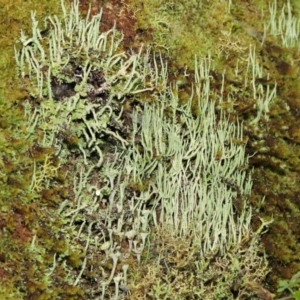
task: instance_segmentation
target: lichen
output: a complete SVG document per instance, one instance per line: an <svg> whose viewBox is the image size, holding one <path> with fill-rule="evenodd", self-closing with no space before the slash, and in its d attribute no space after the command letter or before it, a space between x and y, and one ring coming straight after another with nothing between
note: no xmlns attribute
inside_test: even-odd
<svg viewBox="0 0 300 300"><path fill-rule="evenodd" d="M96 80L92 72L79 71L80 76L88 75L89 89L82 89L86 82L81 79L74 80L69 75L80 65L84 66L84 56L73 57L75 62L62 73L60 68L56 69L48 64L42 72L43 80L40 91L33 82L37 74L32 73L30 78L16 79L13 52L14 39L19 35L20 23L26 35L30 35L31 27L29 10L35 8L40 30L47 29L40 20L52 11L58 11L60 6L55 0L50 3L29 1L22 5L7 3L1 7L1 14L9 27L1 36L1 86L5 88L1 96L0 141L1 157L0 162L3 188L1 192L1 242L7 254L1 254L1 272L5 275L0 287L9 298L40 299L57 298L82 299L89 290L92 298L106 290L106 296L113 295L115 291L130 292L138 299L146 290L151 299L174 298L174 291L184 298L192 295L196 299L203 297L196 287L199 283L193 262L199 258L191 247L188 253L180 245L189 242L182 238L166 237L166 233L148 236L149 251L131 255L128 262L131 268L141 261L142 274L131 272L131 283L123 290L119 289L122 276L116 276L109 286L96 287L95 278L109 278L115 263L109 250L106 259L104 250L99 254L85 251L91 241L90 234L104 231L91 225L99 216L85 206L92 195L102 198L101 207L107 209L112 190L128 175L116 176L113 171L120 172L117 165L112 163L122 157L118 151L127 149L131 135L133 110L144 106L143 102L154 102L167 85L161 80L154 89L137 95L117 88L110 95L114 103L112 115L107 111L96 116L101 118L100 126L93 128L90 116L98 107L92 105L85 118L81 118L84 106L91 102L90 89L96 89L104 83ZM254 168L252 194L249 199L253 207L253 229L261 225L261 217L274 219L269 231L262 236L262 244L267 252L272 269L267 281L262 281L267 269L256 280L240 280L237 269L229 276L227 257L213 260L210 265L203 269L205 274L211 266L215 272L218 265L229 277L230 285L229 292L214 275L203 288L213 287L211 293L218 291L217 298L230 297L239 293L246 298L257 296L271 298L265 287L275 293L278 278L290 278L297 271L299 227L296 222L299 212L297 191L299 165L298 98L299 52L296 46L286 44L274 25L280 15L288 17L287 1L278 1L272 30L269 22L272 18L272 6L264 1L239 2L229 5L230 1L150 1L143 3L132 0L121 4L116 1L104 1L102 33L113 28L113 20L117 18L116 28L124 30L125 40L120 45L120 52L133 47L135 52L126 52L124 62L131 53L138 55L141 43L149 44L162 54L154 56L148 52L148 65L153 69L155 60L168 62L168 79L172 84L170 90L183 106L188 102L193 91L194 55L211 58L210 81L210 99L216 101L216 119L225 110L230 121L244 123L244 139L234 142L245 147L250 156L250 167ZM128 195L134 197L147 194L155 176L151 175L141 180L128 180ZM112 238L126 249L131 242L126 238L106 232L105 239ZM108 162L112 165L97 177L85 165L97 165L95 171ZM170 159L153 150L154 159L170 165ZM111 198L119 199L124 191L124 186L120 186ZM233 205L239 213L244 206L237 198ZM99 146L107 160L102 161L95 140L100 140ZM193 113L197 115L198 104L195 98L191 105ZM116 81L127 88L126 77L120 76ZM122 110L123 126L110 120L119 117ZM92 181L102 183L91 191L87 188ZM99 9L92 0L91 14L96 15ZM177 281L183 276L188 279L182 287ZM66 102L75 107L71 112L65 110ZM141 139L137 137L137 150L142 152ZM77 100L66 95L78 93L82 93ZM231 189L236 185L225 179L224 183ZM161 278L151 290L150 284L155 278ZM153 89L148 77L145 89ZM48 20L50 31L57 25ZM142 246L142 237L138 236L137 246ZM46 34L42 39L43 48L48 38ZM122 105L118 105L115 95L119 95ZM48 67L52 73L51 78L45 72ZM169 109L165 113L169 118L173 111ZM21 88L16 88L16 81L21 81ZM44 176L43 169L53 170ZM256 257L253 263L264 263ZM126 272L117 266L115 272ZM54 79L48 86L44 84L50 79ZM242 165L240 170L247 170L248 166ZM155 259L160 254L160 265ZM161 74L161 65L155 71ZM297 15L294 7L291 15ZM100 241L91 239L96 245ZM222 157L221 150L216 157ZM146 281L140 281L144 274ZM262 12L260 20L256 16ZM66 121L54 123L58 119ZM188 263L183 262L188 255ZM64 260L67 267L60 264ZM34 170L38 176L33 178ZM136 32L132 29L135 22ZM142 50L140 58L145 56Z"/></svg>
<svg viewBox="0 0 300 300"><path fill-rule="evenodd" d="M246 203L251 187L251 180L244 169L238 169L247 162L244 157L244 144L241 127L230 123L223 113L223 96L217 97L220 112L216 120L214 102L210 102L210 58L196 62L195 86L187 103L179 101L178 88L181 84L179 79L174 87L167 86L168 70L161 54L155 56L147 49L125 54L120 47L122 38L114 28L99 34L101 13L89 19L89 10L86 19L80 19L77 1L68 13L62 1L63 20L53 17L46 18L49 28L46 32L40 30L34 13L31 14L32 24L32 37L21 33L21 50L15 49L15 55L23 87L31 97L24 104L24 112L27 119L27 130L26 139L36 144L33 154L33 171L28 191L37 198L39 193L54 206L59 203L59 197L65 198L58 208L48 212L52 219L58 220L66 226L57 226L52 230L55 237L64 236L64 241L58 240L54 246L41 237L41 230L33 233L29 250L40 264L40 282L30 281L29 294L33 296L35 287L41 295L51 286L56 274L62 268L70 275L61 279L76 287L84 287L86 297L127 297L128 286L127 271L132 277L132 266L143 263L143 256L151 228L159 226L164 230L173 232L173 238L184 238L191 235L201 264L205 264L207 255L223 255L243 240L252 239L249 226L251 212ZM257 124L268 112L268 104L275 93L265 95L258 85L258 109L252 123ZM257 71L255 55L250 52L249 67L255 77ZM69 194L59 192L60 181L70 190ZM132 106L133 111L124 115L123 103ZM38 157L36 149L44 149L45 157ZM254 276L250 281L253 286L261 279ZM227 295L231 290L224 291L217 282L215 287ZM74 143L66 142L66 136L70 136ZM146 98L139 95L147 95L149 106L144 103ZM252 85L256 98L256 86L255 81ZM204 226L202 231L198 227L199 222ZM130 120L124 129L126 118ZM132 187L137 185L141 187L137 190ZM208 134L211 142L207 144ZM239 203L233 203L239 197ZM64 170L65 176L59 175Z"/></svg>
<svg viewBox="0 0 300 300"><path fill-rule="evenodd" d="M255 1L247 2L235 1L228 10L229 1L179 1L149 1L144 6L138 1L132 0L130 3L137 16L136 29L148 40L154 39L153 44L165 52L175 70L182 76L183 72L193 68L191 64L194 52L206 55L208 50L215 63L212 75L214 79L210 89L217 93L223 79L226 85L223 92L225 96L230 95L233 101L221 104L233 117L237 117L245 123L247 140L247 152L253 154L249 164L254 168L254 182L251 200L252 205L257 208L260 216L274 216L274 221L270 231L263 236L263 244L270 258L272 269L265 285L275 294L278 279L282 277L289 278L297 272L298 247L294 242L298 240L299 228L294 221L299 212L298 190L299 150L298 114L299 106L299 48L297 44L299 40L299 5L297 1ZM255 104L248 85L242 88L246 67L245 62L250 44L255 48L256 56L262 67L264 75L259 77L257 82L265 88L276 84L277 95L271 102L267 120L261 120L259 126L249 126L248 120L255 115ZM179 94L183 96L189 88L186 82L180 87ZM183 48L173 47L175 33ZM292 213L287 207L291 201L295 205ZM259 222L259 218L254 215L253 222L254 228ZM181 10L185 13L175 19L174 14ZM260 204L262 195L266 197L263 205ZM235 76L235 69L238 65L239 76ZM295 24L294 31L288 25ZM199 9L195 17L194 9ZM226 69L225 77L221 76ZM289 38L291 42L284 44ZM292 4L289 12L289 2ZM203 29L199 34L199 27Z"/></svg>

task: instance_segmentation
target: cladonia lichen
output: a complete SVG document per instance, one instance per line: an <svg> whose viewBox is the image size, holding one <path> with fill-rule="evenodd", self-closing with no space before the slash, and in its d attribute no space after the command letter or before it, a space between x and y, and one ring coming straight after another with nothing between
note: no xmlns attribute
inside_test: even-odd
<svg viewBox="0 0 300 300"><path fill-rule="evenodd" d="M55 171L62 166L66 169L65 180L69 187L70 193L53 214L63 219L65 227L58 230L69 240L72 247L53 259L53 266L49 266L49 274L53 274L58 264L70 270L69 282L75 286L83 285L87 280L91 282L87 293L91 299L117 299L128 296L131 288L130 277L136 266L143 264L147 249L158 241L151 234L159 228L170 233L171 238L190 239L200 261L197 265L199 280L198 294L210 289L201 278L211 257L226 258L226 264L237 255L238 247L246 240L257 239L258 235L253 234L250 227L251 211L248 200L252 185L251 174L247 170L248 159L245 153L245 143L242 124L232 122L222 110L217 114L210 92L210 57L195 61L195 78L191 94L187 103L180 103L176 86L168 85L167 66L161 55L154 56L149 49L141 49L137 52L126 53L121 48L122 36L114 27L106 32L99 32L101 13L90 18L90 11L85 19L81 18L76 0L68 12L62 0L63 18L52 17L46 18L47 33L40 27L32 12L32 37L21 34L21 51L15 51L20 76L29 82L27 87L31 97L23 107L28 120L28 139L35 140L41 147L53 147L60 163ZM68 263L68 258L74 249L81 249L84 257L78 269L74 270ZM45 187L51 185L51 178L35 169L32 189L41 188L43 178ZM268 111L267 106L272 97L268 96L268 100L263 100L255 123ZM249 257L238 256L240 260L250 260L257 254L254 246ZM259 280L266 274L265 268L262 273L251 281ZM125 111L126 102L130 103L131 111ZM144 95L148 103L142 101L140 95Z"/></svg>

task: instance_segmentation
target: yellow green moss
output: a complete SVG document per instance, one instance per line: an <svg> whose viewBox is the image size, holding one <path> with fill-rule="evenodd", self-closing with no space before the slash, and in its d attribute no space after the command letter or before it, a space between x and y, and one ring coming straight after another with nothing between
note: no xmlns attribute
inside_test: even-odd
<svg viewBox="0 0 300 300"><path fill-rule="evenodd" d="M251 160L255 176L252 206L261 208L259 216L274 216L275 220L271 230L263 238L264 245L272 263L273 272L270 276L269 286L272 291L276 291L276 282L282 275L291 276L297 269L300 250L298 240L300 229L297 222L299 218L299 149L300 136L298 123L300 106L299 95L299 50L283 48L279 38L267 36L265 43L261 45L261 36L263 29L263 20L268 19L268 6L266 1L237 1L229 8L228 1L141 1L129 0L129 5L136 17L137 40L150 44L157 50L162 51L171 68L173 79L176 75L180 96L187 98L191 83L183 74L194 68L194 56L204 56L210 53L215 61L214 83L211 88L213 92L219 89L222 79L222 70L227 69L224 95L232 94L236 97L234 103L222 104L233 115L246 123L254 113L254 103L247 89L242 89L242 75L235 77L234 70L238 61L245 70L243 60L248 54L249 44L255 45L259 60L278 86L278 96L271 108L269 119L256 126L247 126L248 150L251 155L257 152ZM0 17L2 21L0 32L0 86L2 90L0 96L0 164L2 189L0 193L1 215L1 249L6 249L0 255L0 273L4 278L0 286L0 294L9 299L83 299L83 291L66 283L66 271L58 268L50 277L44 276L52 269L54 253L65 254L74 269L79 268L85 253L81 250L72 249L63 236L57 236L64 223L59 218L51 220L47 211L56 208L61 200L69 193L64 170L60 169L55 157L49 155L49 149L39 148L25 139L24 116L22 103L28 95L20 88L16 77L13 47L21 28L27 33L31 31L30 10L36 10L39 21L46 15L60 12L60 1L10 1L0 0ZM171 241L164 237L161 241L168 245L158 245L162 262L160 267L155 264L153 256L158 249L151 249L149 264L142 267L143 273L138 270L131 289L137 300L148 289L150 283L156 285L150 298L171 297L170 285L184 298L197 283L192 249L186 262L187 251L179 245L187 241ZM40 173L40 186L36 185L31 189L34 160L42 173L48 165L51 157L50 174L44 175ZM61 184L61 188L47 188L41 184L44 179ZM66 138L70 145L77 145L78 141L66 132ZM292 1L296 13L300 17L298 1ZM257 16L263 8L266 13L260 21ZM186 287L176 281L184 275ZM259 204L262 196L266 196L264 205ZM270 78L259 78L264 85ZM280 9L286 1L277 1ZM258 227L258 217L252 222ZM35 235L37 243L32 244ZM144 187L134 187L138 190ZM166 268L172 271L168 274ZM160 239L161 232L156 241Z"/></svg>

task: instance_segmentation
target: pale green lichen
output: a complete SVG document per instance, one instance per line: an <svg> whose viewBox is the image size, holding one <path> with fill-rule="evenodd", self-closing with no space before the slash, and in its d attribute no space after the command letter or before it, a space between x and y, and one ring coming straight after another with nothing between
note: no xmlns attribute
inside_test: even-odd
<svg viewBox="0 0 300 300"><path fill-rule="evenodd" d="M56 16L45 19L50 28L47 36L43 36L32 13L33 35L29 38L21 34L22 50L15 52L21 78L28 77L30 84L27 88L34 99L25 103L25 114L28 119L28 140L34 140L43 147L53 147L61 163L55 166L47 163L34 168L31 190L49 188L53 174L44 175L44 168L50 168L54 174L61 166L67 169L65 177L69 184L69 194L52 216L61 218L65 225L54 234L65 236L71 246L60 253L52 255L47 280L59 266L69 271L68 282L73 286L84 286L87 278L92 282L86 292L89 297L102 299L127 297L130 289L134 290L134 267L143 265L145 255L160 239L150 235L158 229L168 233L168 238L184 243L190 239L191 256L199 259L193 269L199 285L191 289L192 296L208 293L206 299L211 299L214 292L221 297L231 295L230 287L223 284L228 278L232 281L248 262L259 269L260 274L248 270L242 284L260 282L267 272L265 261L259 258L256 242L260 233L252 233L250 226L251 210L248 201L252 185L251 174L242 168L248 164L242 125L232 123L221 108L218 114L215 108L216 102L211 99L211 57L195 62L195 83L188 101L180 104L177 87L168 85L168 69L160 54L156 60L149 49L129 54L121 51L122 36L113 28L105 33L99 33L101 14L82 20L78 10L78 1L75 1L69 13L62 3L64 18L60 21ZM256 61L252 54L249 65L253 75L251 84L260 104L257 116L253 122L258 123L262 117L267 117L268 107L276 89L265 97L254 80ZM135 103L133 111L128 113L129 125L125 125L123 113L124 103L128 99ZM255 244L246 255L238 255L246 240ZM72 262L70 258L77 249L83 256L74 263L76 270L71 268ZM39 238L36 234L31 243L37 254L43 250L38 242ZM146 93L150 100L147 104L140 100L139 96ZM76 141L70 145L65 142L67 133ZM220 265L216 270L208 263L215 259ZM154 289L144 295L160 297ZM159 263L152 259L149 268L157 268ZM239 293L251 294L248 287L243 287ZM212 284L207 283L217 275L220 279ZM219 271L226 268L226 277ZM221 97L217 102L227 101ZM228 267L235 262L235 268ZM205 278L202 273L209 272ZM167 285L167 295L170 289Z"/></svg>
<svg viewBox="0 0 300 300"><path fill-rule="evenodd" d="M287 1L283 6L280 12L277 11L278 7L276 2L278 1L274 0L271 5L269 2L270 19L268 23L267 21L265 25L267 32L274 36L280 36L282 43L282 47L295 47L300 49L299 36L300 38L300 18L294 15L293 16L290 0Z"/></svg>

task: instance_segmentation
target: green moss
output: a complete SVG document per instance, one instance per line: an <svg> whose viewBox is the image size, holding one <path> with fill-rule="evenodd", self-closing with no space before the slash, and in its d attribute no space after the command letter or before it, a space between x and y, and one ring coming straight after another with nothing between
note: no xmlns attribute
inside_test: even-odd
<svg viewBox="0 0 300 300"><path fill-rule="evenodd" d="M263 258L259 258L255 255L258 245L258 240L253 240L250 247L247 243L241 243L235 248L231 249L230 253L222 257L211 254L206 264L200 257L196 247L192 246L192 237L180 238L175 238L167 229L162 226L152 233L148 251L145 255L145 263L131 275L130 286L133 299L141 299L146 295L148 299L154 300L163 299L174 299L178 300L185 299L235 299L234 294L241 293L241 297L247 299L259 299L260 292L262 288L258 278L263 278L268 269ZM266 290L266 295L271 296ZM260 270L255 274L255 270Z"/></svg>
<svg viewBox="0 0 300 300"><path fill-rule="evenodd" d="M47 210L51 210L49 199L40 194L33 192L30 188L33 174L34 160L39 164L43 165L45 158L49 153L49 149L37 149L31 142L26 139L27 129L23 104L27 94L20 86L16 76L16 67L14 55L14 44L20 33L21 28L28 34L31 30L30 12L35 9L39 19L61 7L59 1L17 1L13 3L9 1L1 1L0 10L0 15L2 22L0 38L1 57L0 62L0 85L1 89L0 96L0 152L1 190L0 194L1 234L0 242L1 246L1 280L0 291L2 299L56 299L64 295L65 298L71 299L68 295L68 291L62 289L66 278L66 271L54 272L51 278L46 275L53 264L53 246L56 240L48 233L52 231L54 218L50 219ZM78 299L80 294L79 289L73 288L71 292L72 299ZM59 219L56 224L57 228L61 227L62 223ZM38 244L33 244L34 238Z"/></svg>
<svg viewBox="0 0 300 300"><path fill-rule="evenodd" d="M269 232L264 235L263 244L271 261L272 272L269 278L269 285L274 292L278 278L292 276L297 270L300 250L298 240L300 233L298 224L299 216L299 172L300 142L298 124L300 104L299 97L299 50L283 48L280 38L268 35L263 46L260 40L264 20L268 19L267 1L235 1L229 13L227 1L141 1L129 0L130 6L136 13L137 39L162 51L172 70L171 79L177 76L178 93L183 103L188 99L193 81L190 69L194 68L194 55L204 56L210 53L214 60L215 70L211 87L213 100L220 89L222 82L222 71L226 69L224 96L229 96L234 100L218 104L229 111L233 120L238 118L245 123L247 130L245 139L248 139L248 153L255 154L251 161L254 171L255 180L252 201L253 206L260 209L260 217L274 216L275 220ZM26 139L26 125L22 103L29 95L17 85L13 47L21 28L29 35L31 30L30 11L36 9L38 19L42 20L44 16L58 12L60 7L59 1L2 1L0 7L0 17L2 21L0 32L0 86L2 90L0 96L0 158L1 184L0 199L1 227L4 231L1 240L0 260L6 267L0 269L2 279L0 293L8 299L79 299L84 296L81 290L68 284L66 270L58 266L49 279L45 275L53 267L53 254L66 255L75 275L82 262L84 251L72 249L61 233L65 221L46 212L56 209L60 202L73 192L68 186L71 176L66 175L74 170L74 165L60 168L57 175L48 176L48 183L38 191L30 190L34 160L40 170L43 166L46 158L50 154L52 166L58 166L52 149L40 147ZM248 55L249 44L255 45L258 59L270 77L259 78L265 89L269 81L278 83L277 97L272 105L269 118L254 126L246 123L256 114L254 99L248 88L243 87L246 64L244 60ZM144 277L150 281L159 276L161 285L166 288L168 280L175 286L174 279L178 274L175 259L182 260L173 253L171 257L165 253L167 264L174 263L170 278L161 268L155 269L152 264L138 276L134 291L139 294L146 288L137 281ZM64 141L73 149L79 145L78 137L68 130L62 133ZM181 272L179 276L196 274L191 261L187 271ZM142 191L147 183L132 186L135 191ZM294 12L300 16L298 1L292 1L295 8ZM196 284L197 278L188 276L187 284ZM35 234L38 242L35 249L30 246ZM36 131L35 142L40 140L43 133ZM265 12L264 18L257 19L262 8ZM237 62L241 65L237 76L235 70ZM262 196L266 196L265 205L260 205ZM279 9L287 1L277 1ZM258 218L254 217L253 224L259 226ZM180 287L180 294L184 295L184 287ZM177 253L184 253L183 249L178 249ZM184 76L185 70L190 76Z"/></svg>
<svg viewBox="0 0 300 300"><path fill-rule="evenodd" d="M293 222L299 213L299 193L298 188L300 184L298 174L300 166L299 109L299 77L300 71L299 58L299 51L296 47L288 48L283 46L280 35L272 36L267 32L264 43L261 43L264 27L269 18L269 4L275 3L264 1L235 1L231 8L229 14L227 1L188 1L158 1L152 0L142 5L140 1L130 0L131 7L137 11L136 15L137 19L136 28L140 30L142 40L147 41L151 40L153 45L164 52L174 73L182 75L185 65L192 70L194 55L204 56L210 53L214 60L215 72L211 74L215 81L211 84L212 100L222 83L222 72L226 69L224 96L230 96L232 100L218 105L243 121L247 129L246 135L248 152L254 155L251 160L255 176L253 195L253 205L259 207L261 196L266 196L265 204L259 216L274 216L275 220L270 231L263 238L265 249L270 258L274 258L269 285L275 293L278 278L282 278L282 272L286 276L292 276L295 272L300 250L298 241L299 233L299 226ZM242 87L247 65L242 61L248 56L248 48L250 44L256 48L257 60L262 64L264 72L263 77L259 79L264 88L271 82L277 84L277 96L270 106L269 118L254 126L247 123L255 113L255 105L249 87ZM293 14L299 18L299 1L291 1ZM280 14L282 7L288 2L277 0L277 13ZM184 93L192 80L190 76L187 85L180 88L179 92ZM292 206L291 217L281 218ZM235 70L237 63L239 67L237 77ZM263 9L265 15L257 17ZM254 217L253 223L255 227L256 222Z"/></svg>

